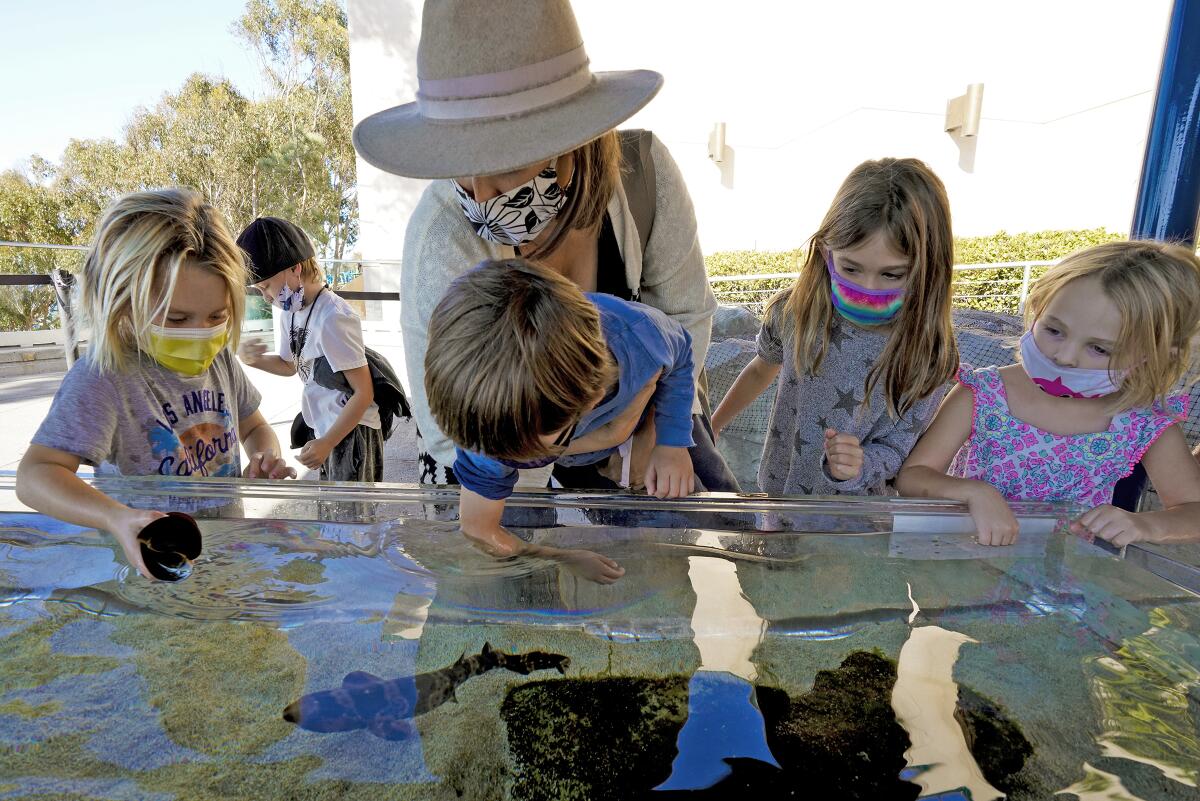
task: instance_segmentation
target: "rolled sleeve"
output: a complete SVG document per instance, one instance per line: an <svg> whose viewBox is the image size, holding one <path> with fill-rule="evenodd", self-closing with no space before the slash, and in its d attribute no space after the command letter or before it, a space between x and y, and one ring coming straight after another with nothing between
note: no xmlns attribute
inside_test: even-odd
<svg viewBox="0 0 1200 801"><path fill-rule="evenodd" d="M489 500L504 500L511 496L518 481L519 471L515 468L506 466L484 455L464 450L456 447L456 456L453 467L456 476L463 487Z"/></svg>

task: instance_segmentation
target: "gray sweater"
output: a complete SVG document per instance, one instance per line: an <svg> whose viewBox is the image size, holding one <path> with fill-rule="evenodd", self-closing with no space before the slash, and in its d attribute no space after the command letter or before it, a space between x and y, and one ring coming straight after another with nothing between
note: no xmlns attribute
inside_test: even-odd
<svg viewBox="0 0 1200 801"><path fill-rule="evenodd" d="M419 443L420 483L444 483L455 458L455 448L434 422L424 390L424 360L428 342L427 331L432 312L450 282L485 259L511 258L515 253L512 247L490 243L479 237L467 221L448 179L431 183L421 197L406 229L401 280L401 322L409 396L421 437ZM644 254L622 187L619 183L607 209L625 265L627 284L640 292L640 301L663 311L686 328L692 337L695 372L702 368L710 339L712 316L717 304L707 281L693 206L680 172L664 145L655 137L650 152L655 164L657 205L652 234ZM537 479L544 487L546 470Z"/></svg>
<svg viewBox="0 0 1200 801"><path fill-rule="evenodd" d="M864 402L865 378L887 345L888 335L859 327L834 314L830 343L818 375L812 376L796 370L794 351L795 326L781 306L775 306L762 325L758 338L758 355L769 363L783 365L778 380L778 391L759 469L759 487L768 495L889 494L888 485L935 414L942 396L941 390L915 404L901 419L893 420L888 413L881 381L873 388L869 410ZM840 482L829 475L824 458L824 432L827 427L859 437L864 450L863 470L858 478Z"/></svg>

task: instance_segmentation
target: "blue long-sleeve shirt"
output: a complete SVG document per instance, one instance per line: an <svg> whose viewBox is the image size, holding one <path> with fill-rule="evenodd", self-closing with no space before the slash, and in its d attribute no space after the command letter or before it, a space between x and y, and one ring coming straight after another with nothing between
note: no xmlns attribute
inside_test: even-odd
<svg viewBox="0 0 1200 801"><path fill-rule="evenodd" d="M574 436L582 436L609 423L628 407L640 390L661 371L653 397L656 444L677 447L693 447L691 412L694 394L691 337L682 326L657 309L604 294L586 293L600 313L602 334L615 360L619 377L617 391L583 416L578 423ZM511 495L518 479L518 468L526 465L498 460L480 453L456 448L455 475L464 487L488 499L503 500ZM607 458L616 448L565 456L557 460L567 466L592 464Z"/></svg>

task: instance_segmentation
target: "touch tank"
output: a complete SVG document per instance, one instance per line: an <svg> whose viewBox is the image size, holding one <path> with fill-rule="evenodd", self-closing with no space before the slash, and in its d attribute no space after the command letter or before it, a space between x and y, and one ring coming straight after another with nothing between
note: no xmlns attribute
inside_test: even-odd
<svg viewBox="0 0 1200 801"><path fill-rule="evenodd" d="M469 547L454 524L456 493L410 487L223 480L94 479L96 486L131 503L189 513L198 518L204 546L189 577L155 584L130 573L109 536L20 510L8 476L0 520L0 799L45 797L115 799L308 798L480 799L773 798L914 799L1194 799L1200 797L1200 601L1195 548L1111 550L1064 533L1069 506L1024 505L1018 545L993 549L973 543L963 507L929 501L698 496L678 501L598 493L524 493L513 497L509 526L523 536L564 550L560 560L494 560ZM627 574L613 586L593 584L575 573L580 549L618 559Z"/></svg>

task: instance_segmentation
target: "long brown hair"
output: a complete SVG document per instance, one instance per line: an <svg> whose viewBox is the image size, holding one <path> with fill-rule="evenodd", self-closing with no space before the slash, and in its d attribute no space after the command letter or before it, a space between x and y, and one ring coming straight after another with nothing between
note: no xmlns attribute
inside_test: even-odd
<svg viewBox="0 0 1200 801"><path fill-rule="evenodd" d="M1113 411L1148 406L1163 399L1192 368L1192 341L1200 332L1200 260L1190 249L1172 244L1148 241L1125 241L1102 244L1070 254L1033 284L1025 306L1026 329L1030 328L1060 289L1080 279L1096 279L1122 316L1117 345L1110 359L1110 370L1125 368L1118 392L1113 395L1110 405Z"/></svg>
<svg viewBox="0 0 1200 801"><path fill-rule="evenodd" d="M830 281L825 265L826 251L853 248L881 230L888 234L895 248L911 261L904 299L887 345L867 376L864 389L867 405L877 382L882 381L889 414L897 418L952 378L958 366L958 353L951 322L951 278L953 250L949 204L942 181L918 159L883 158L859 164L843 182L821 224L808 243L808 249L794 286L771 299L766 313L788 313L795 326L794 346L797 369L815 375L823 363L833 323Z"/></svg>
<svg viewBox="0 0 1200 801"><path fill-rule="evenodd" d="M544 242L538 244L535 249L522 255L533 260L544 260L560 248L571 230L589 230L598 227L620 179L621 155L618 134L615 128L572 151L573 161L573 172L567 191L567 198Z"/></svg>

